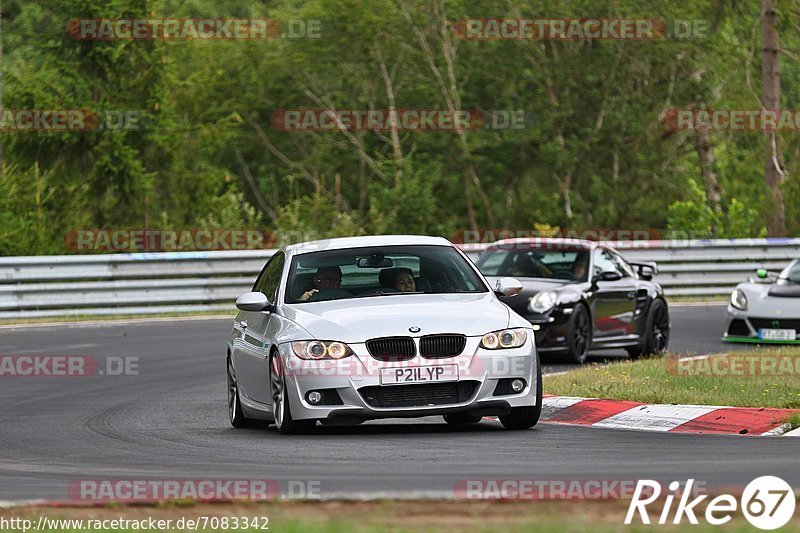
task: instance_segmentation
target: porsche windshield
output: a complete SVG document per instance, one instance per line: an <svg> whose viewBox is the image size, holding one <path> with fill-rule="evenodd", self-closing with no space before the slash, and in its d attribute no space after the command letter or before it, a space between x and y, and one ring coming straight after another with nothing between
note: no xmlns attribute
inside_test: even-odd
<svg viewBox="0 0 800 533"><path fill-rule="evenodd" d="M377 247L322 251L297 255L293 258L284 301L289 304L378 296L394 296L406 294L435 294L488 292L487 288L477 273L455 249L445 246L386 246Z"/></svg>
<svg viewBox="0 0 800 533"><path fill-rule="evenodd" d="M584 280L588 269L589 259L589 252L581 249L553 250L549 249L517 250L508 250L498 249L486 251L477 262L477 266L484 275L493 276L528 277L562 279L575 281Z"/></svg>

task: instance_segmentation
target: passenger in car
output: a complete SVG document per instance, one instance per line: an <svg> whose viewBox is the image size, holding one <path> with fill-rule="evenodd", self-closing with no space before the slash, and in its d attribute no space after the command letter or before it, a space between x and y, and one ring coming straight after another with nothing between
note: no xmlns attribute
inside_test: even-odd
<svg viewBox="0 0 800 533"><path fill-rule="evenodd" d="M416 292L416 284L411 270L407 268L396 268L392 285L394 289L400 292Z"/></svg>

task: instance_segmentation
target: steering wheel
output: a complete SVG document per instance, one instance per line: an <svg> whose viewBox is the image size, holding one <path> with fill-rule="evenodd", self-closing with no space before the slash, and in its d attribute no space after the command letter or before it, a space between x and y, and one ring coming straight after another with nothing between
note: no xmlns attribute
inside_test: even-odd
<svg viewBox="0 0 800 533"><path fill-rule="evenodd" d="M558 279L573 280L575 279L575 274L569 269L565 269L555 269L551 271L551 275L550 277Z"/></svg>

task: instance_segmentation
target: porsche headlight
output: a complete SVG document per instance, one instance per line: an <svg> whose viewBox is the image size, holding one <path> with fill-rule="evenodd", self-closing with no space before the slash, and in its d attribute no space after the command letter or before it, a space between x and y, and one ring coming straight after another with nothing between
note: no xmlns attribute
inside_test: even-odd
<svg viewBox="0 0 800 533"><path fill-rule="evenodd" d="M747 310L748 304L747 298L744 292L740 289L735 289L731 294L730 298L730 302L733 307L742 310Z"/></svg>
<svg viewBox="0 0 800 533"><path fill-rule="evenodd" d="M557 301L557 293L553 290L548 291L544 291L537 294L532 298L528 306L530 311L534 313L544 313L552 309L555 305Z"/></svg>
<svg viewBox="0 0 800 533"><path fill-rule="evenodd" d="M347 344L337 341L323 341L313 340L311 341L298 341L292 343L292 349L295 355L303 359L317 360L324 359L341 359L349 356L353 354L352 350Z"/></svg>
<svg viewBox="0 0 800 533"><path fill-rule="evenodd" d="M480 347L485 349L492 350L514 348L520 347L526 342L527 336L527 331L523 328L515 328L486 333L481 340Z"/></svg>

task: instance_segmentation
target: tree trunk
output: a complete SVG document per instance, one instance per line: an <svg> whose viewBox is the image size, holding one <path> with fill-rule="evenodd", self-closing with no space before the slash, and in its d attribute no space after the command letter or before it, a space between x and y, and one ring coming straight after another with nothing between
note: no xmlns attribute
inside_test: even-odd
<svg viewBox="0 0 800 533"><path fill-rule="evenodd" d="M402 161L403 155L398 132L399 126L397 122L397 108L396 108L392 77L389 73L381 53L376 50L376 55L378 59L381 72L385 85L386 92L389 105L391 142L392 148L394 168L394 186L395 190L399 189L400 183L402 176Z"/></svg>
<svg viewBox="0 0 800 533"><path fill-rule="evenodd" d="M777 15L774 0L761 0L762 32L762 105L765 110L778 111L781 106L780 98L781 94L779 56L779 37L776 26L777 22ZM765 162L765 172L764 177L766 186L767 210L767 231L769 237L782 237L786 235L785 217L783 195L780 187L784 178L780 153L780 144L777 130L767 130L766 135Z"/></svg>
<svg viewBox="0 0 800 533"><path fill-rule="evenodd" d="M721 199L721 187L717 177L713 169L714 161L713 147L708 129L704 128L699 128L695 130L695 142L696 148L699 158L700 171L704 181L708 205L714 212L718 214L722 212Z"/></svg>

